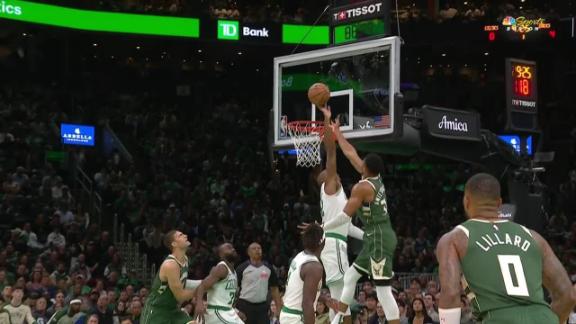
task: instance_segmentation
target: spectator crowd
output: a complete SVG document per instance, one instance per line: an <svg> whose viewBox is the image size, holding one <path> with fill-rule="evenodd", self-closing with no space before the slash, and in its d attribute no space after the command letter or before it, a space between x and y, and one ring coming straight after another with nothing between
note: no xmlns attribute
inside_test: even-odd
<svg viewBox="0 0 576 324"><path fill-rule="evenodd" d="M260 242L282 286L285 282L290 259L299 251L297 223L319 220L318 191L307 170L296 169L291 156L281 155L271 166L267 144L267 113L251 102L222 98L201 109L186 109L181 104L152 98L126 95L121 99L113 95L89 97L90 105L78 104L70 110L48 86L6 86L0 88L0 272L1 304L0 323L8 317L15 323L30 322L30 316L38 323L68 323L82 317L88 323L137 323L151 281L132 270L115 242L110 219L116 217L151 262L158 266L167 253L162 246L162 236L171 229L178 228L187 234L192 243L189 252L190 274L193 279L203 279L216 262L214 248L221 242L231 242L242 253L252 241ZM469 166L417 156L409 158L385 157L387 170L384 174L389 208L398 237L398 246L394 262L398 276L394 283L396 297L401 310L403 323L438 321L437 304L439 290L434 250L438 237L464 219L461 203L462 183L477 170ZM545 235L574 280L576 275L576 166L570 164L568 176L548 181L549 201L549 220ZM90 123L110 126L134 158L129 160L119 146L109 150L63 148L59 140L60 122ZM497 106L492 102L484 102L473 94L482 91L470 85L481 81L445 74L421 81L423 101L437 102L434 97L448 88L460 94L444 100L469 100L465 103L447 101L447 106L464 106L479 110ZM363 280L357 292L353 309L357 323L386 323L371 282ZM87 173L104 203L103 222L97 222L80 197L72 166L76 164ZM346 189L358 180L344 161L339 166ZM545 126L573 120L575 115L551 115ZM462 297L463 323L474 323L467 299ZM214 15L238 15L242 9L215 6ZM326 323L327 305L319 304L318 323ZM277 322L279 310L273 303L270 308L270 323ZM573 125L561 134L573 140L576 136ZM358 242L351 242L351 260L357 251ZM188 303L182 307L190 313L195 305ZM567 155L574 157L574 147L570 147ZM453 15L449 6L443 15Z"/></svg>

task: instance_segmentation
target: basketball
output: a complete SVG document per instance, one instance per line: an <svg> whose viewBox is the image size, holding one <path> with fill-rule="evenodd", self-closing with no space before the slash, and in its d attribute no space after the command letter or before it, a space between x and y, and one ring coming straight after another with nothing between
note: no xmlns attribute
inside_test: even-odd
<svg viewBox="0 0 576 324"><path fill-rule="evenodd" d="M327 85L326 85L322 83L315 83L309 88L308 93L308 97L310 102L319 107L324 107L330 98L330 91Z"/></svg>

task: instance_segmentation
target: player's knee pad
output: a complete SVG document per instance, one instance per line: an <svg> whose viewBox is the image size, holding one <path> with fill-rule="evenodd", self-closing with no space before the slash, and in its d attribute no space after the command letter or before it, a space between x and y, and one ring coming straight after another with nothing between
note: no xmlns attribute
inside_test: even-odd
<svg viewBox="0 0 576 324"><path fill-rule="evenodd" d="M388 320L396 320L400 318L399 309L397 303L393 295L391 286L376 286L377 295L380 302L384 311L385 315Z"/></svg>

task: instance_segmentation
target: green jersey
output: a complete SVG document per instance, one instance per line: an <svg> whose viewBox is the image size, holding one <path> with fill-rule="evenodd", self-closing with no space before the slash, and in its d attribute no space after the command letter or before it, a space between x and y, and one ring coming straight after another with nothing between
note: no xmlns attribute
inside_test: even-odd
<svg viewBox="0 0 576 324"><path fill-rule="evenodd" d="M364 224L364 229L363 246L362 250L354 262L354 267L359 271L367 275L371 275L374 280L390 280L393 276L393 264L394 254L397 244L397 238L392 226L387 207L385 188L380 176L360 180L360 183L366 182L371 185L374 191L374 198L372 202L363 204L359 209L357 214Z"/></svg>
<svg viewBox="0 0 576 324"><path fill-rule="evenodd" d="M462 283L473 307L475 315L480 319L484 318L488 312L519 306L540 305L548 307L544 299L542 284L542 253L537 241L532 237L532 233L524 226L505 220L498 220L491 222L483 220L471 219L457 226L468 236L468 243L465 257L461 260L461 265L463 274Z"/></svg>
<svg viewBox="0 0 576 324"><path fill-rule="evenodd" d="M167 282L162 281L159 276L159 270L156 275L151 288L149 297L147 299L145 308L168 310L179 309L179 304L169 287ZM188 275L188 260L186 259L185 263L181 264L173 255L168 255L165 260L175 260L178 264L180 268L180 280L184 288Z"/></svg>
<svg viewBox="0 0 576 324"><path fill-rule="evenodd" d="M366 182L370 184L374 191L374 200L370 203L364 203L362 207L358 210L358 215L365 227L371 227L377 224L385 225L387 227L391 228L391 223L387 208L385 187L379 175L378 177L367 178L360 181L360 183Z"/></svg>

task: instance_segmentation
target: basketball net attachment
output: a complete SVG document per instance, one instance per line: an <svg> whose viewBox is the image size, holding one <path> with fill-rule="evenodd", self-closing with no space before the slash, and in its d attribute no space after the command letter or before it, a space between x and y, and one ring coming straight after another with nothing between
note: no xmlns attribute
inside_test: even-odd
<svg viewBox="0 0 576 324"><path fill-rule="evenodd" d="M324 135L324 124L320 121L294 121L287 124L288 133L292 140L296 150L297 156L297 166L310 168L320 164L321 162L320 146Z"/></svg>

